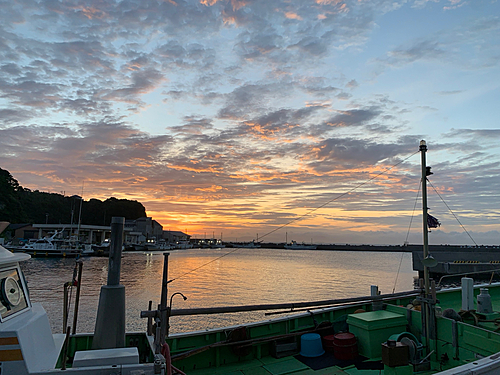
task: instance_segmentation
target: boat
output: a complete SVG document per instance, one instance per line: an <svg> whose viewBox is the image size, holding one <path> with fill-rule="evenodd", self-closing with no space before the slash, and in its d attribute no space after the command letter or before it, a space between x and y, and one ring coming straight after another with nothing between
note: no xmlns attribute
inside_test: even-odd
<svg viewBox="0 0 500 375"><path fill-rule="evenodd" d="M141 312L141 317L148 319L146 334L127 334L125 340L102 349L91 348L109 339L115 342L123 336L109 333L125 330L119 323L125 303L113 303L121 298L109 296L113 290L119 290L119 245L112 246L108 274L108 285L102 288L94 334L67 333L58 335L51 334L46 314L40 304L32 303L18 263L30 256L0 250L1 317L0 322L0 356L3 372L10 374L55 374L64 369L69 374L157 374L202 375L313 374L362 375L366 374L405 375L500 374L500 283L475 285L472 278L462 278L462 288L437 289L435 282L429 279L429 269L436 265L428 251L426 220L423 220L424 245L424 274L417 289L405 292L382 294L376 286L370 286L370 295L318 301L177 309L172 309L172 298L181 292L169 293L173 280L168 279L168 253L164 253L161 301L156 310L148 309ZM267 311L267 316L276 316L263 321L193 332L170 334L170 318L174 316L193 317L208 314L231 314L244 311ZM427 147L423 140L420 146L424 166ZM115 221L113 217L112 237L116 236ZM424 219L427 208L426 201L423 195ZM426 172L424 167L422 181L425 189Z"/></svg>
<svg viewBox="0 0 500 375"><path fill-rule="evenodd" d="M299 244L295 241L293 241L289 244L285 244L284 247L285 249L296 250L316 250L318 246L314 245L308 245L304 243L300 244Z"/></svg>
<svg viewBox="0 0 500 375"><path fill-rule="evenodd" d="M225 244L222 243L222 240L218 239L213 239L209 241L210 247L210 248L214 249L219 248L225 248Z"/></svg>
<svg viewBox="0 0 500 375"><path fill-rule="evenodd" d="M110 246L111 243L109 238L102 240L102 242L98 245L96 244L92 245L93 255L98 256L106 257L109 256L109 252Z"/></svg>
<svg viewBox="0 0 500 375"><path fill-rule="evenodd" d="M167 365L159 345L154 346L153 335L145 333L125 332L125 295L124 286L119 284L120 275L121 240L115 240L123 235L124 217L120 222L112 221L112 235L117 245L111 247L107 285L102 286L94 334L76 333L76 312L73 323L73 330L69 325L65 332L52 334L47 314L41 304L31 301L27 283L23 274L20 263L29 259L30 255L26 253L13 253L0 245L0 368L2 374L23 375L59 374L64 373L81 375L90 374L112 375L120 373L125 375L167 374ZM71 285L80 286L81 271L78 277ZM172 366L168 365L170 375ZM77 299L80 292L77 288Z"/></svg>
<svg viewBox="0 0 500 375"><path fill-rule="evenodd" d="M260 243L258 243L254 241L247 243L234 243L231 245L235 248L259 248L261 247Z"/></svg>
<svg viewBox="0 0 500 375"><path fill-rule="evenodd" d="M9 250L16 252L20 252L27 253L34 257L79 257L82 253L82 247L75 241L72 238L68 239L60 238L61 232L55 231L50 237L46 236L27 243L22 246L15 246L9 247Z"/></svg>
<svg viewBox="0 0 500 375"><path fill-rule="evenodd" d="M438 289L435 282L429 278L429 270L437 264L429 253L427 222L423 219L423 273L417 289L405 292L381 294L377 286L371 286L369 296L318 301L183 309L169 309L168 316L194 317L205 314L232 314L245 311L267 311L267 316L282 316L262 321L197 332L166 334L166 342L170 350L170 360L181 371L188 375L215 374L221 375L238 374L346 374L422 375L483 374L491 375L500 373L500 283L475 284L473 278L463 277L461 288ZM422 158L422 190L426 189L427 168L425 163L426 143L422 140L420 147ZM426 194L423 194L423 215L427 216Z"/></svg>
<svg viewBox="0 0 500 375"><path fill-rule="evenodd" d="M174 248L177 249L189 249L193 248L193 246L189 241L185 240L179 240L174 244Z"/></svg>

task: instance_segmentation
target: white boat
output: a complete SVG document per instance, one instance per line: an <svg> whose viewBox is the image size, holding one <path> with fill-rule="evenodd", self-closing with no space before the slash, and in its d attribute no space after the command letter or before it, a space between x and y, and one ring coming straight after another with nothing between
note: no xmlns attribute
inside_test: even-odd
<svg viewBox="0 0 500 375"><path fill-rule="evenodd" d="M314 250L318 247L315 245L308 245L304 243L300 244L299 245L296 241L292 241L291 244L288 244L284 245L285 250L286 249L297 250Z"/></svg>
<svg viewBox="0 0 500 375"><path fill-rule="evenodd" d="M232 243L233 247L238 248L260 248L261 246L260 244L254 241L247 243Z"/></svg>
<svg viewBox="0 0 500 375"><path fill-rule="evenodd" d="M181 240L179 241L177 241L175 245L175 249L189 249L193 248L193 246L189 241Z"/></svg>
<svg viewBox="0 0 500 375"><path fill-rule="evenodd" d="M171 244L167 242L163 239L159 241L158 242L157 244L158 250L169 250L174 248Z"/></svg>
<svg viewBox="0 0 500 375"><path fill-rule="evenodd" d="M214 249L219 248L225 248L225 246L220 239L214 239L210 241L210 248Z"/></svg>
<svg viewBox="0 0 500 375"><path fill-rule="evenodd" d="M57 238L61 233L56 231L52 236L48 237L48 236L29 242L21 247L13 247L9 248L14 252L20 252L27 253L35 257L77 257L82 254L82 250L78 243L70 239Z"/></svg>
<svg viewBox="0 0 500 375"><path fill-rule="evenodd" d="M120 374L127 375L146 375L153 374L166 375L168 365L170 375L172 366L166 363L165 355L170 358L164 350L164 356L159 353L162 348L154 343L154 337L145 333L125 333L125 287L119 284L120 252L116 250L109 261L108 284L101 288L95 333L76 334L76 313L72 332L69 326L66 333L52 334L48 316L42 305L31 301L28 286L19 263L30 259L30 255L25 253L12 253L0 245L0 373L8 375L46 375L63 373L81 375L97 374L104 375Z"/></svg>

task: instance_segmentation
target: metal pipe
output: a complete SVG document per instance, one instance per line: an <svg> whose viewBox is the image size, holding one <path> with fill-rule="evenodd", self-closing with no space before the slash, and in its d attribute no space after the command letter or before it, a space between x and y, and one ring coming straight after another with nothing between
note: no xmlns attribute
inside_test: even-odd
<svg viewBox="0 0 500 375"><path fill-rule="evenodd" d="M269 310L290 309L330 305L357 302L369 302L387 299L393 299L403 297L417 296L420 292L416 290L414 291L398 292L398 293L373 296L353 297L349 298L328 300L311 302L284 303L276 304L250 305L205 308L183 309L179 309L170 311L170 316L204 315L209 314L227 313ZM157 311L141 311L141 318L156 317Z"/></svg>
<svg viewBox="0 0 500 375"><path fill-rule="evenodd" d="M167 336L169 315L169 310L167 305L168 289L168 258L171 253L163 253L164 257L164 263L162 285L161 297L160 308L160 317L161 323L160 328L160 339L159 344L163 345Z"/></svg>
<svg viewBox="0 0 500 375"><path fill-rule="evenodd" d="M183 294L180 292L175 292L177 293L173 293L170 298L170 302L168 308L167 320L166 327L166 337L170 336L169 335L170 321L170 313L172 310L172 305L173 297L176 295L180 295L183 297L184 301L187 300L187 297Z"/></svg>
<svg viewBox="0 0 500 375"><path fill-rule="evenodd" d="M423 228L423 247L424 285L425 295L422 301L422 316L425 336L426 338L426 347L430 350L430 325L431 313L430 311L431 307L428 302L430 289L429 280L429 268L425 262L429 254L428 243L428 225L427 220L428 216L427 197L427 175L426 156L427 148L425 140L420 140L421 164L422 194Z"/></svg>
<svg viewBox="0 0 500 375"><path fill-rule="evenodd" d="M152 317L148 317L147 324L147 335L150 336L152 335ZM151 311L152 307L152 302L154 302L150 300L149 303L148 307L148 311Z"/></svg>
<svg viewBox="0 0 500 375"><path fill-rule="evenodd" d="M500 269L490 269L492 270L480 271L470 272L460 273L445 275L441 276L437 284L437 287L439 287L441 282L444 278L454 277L461 276L465 276L475 274L492 273L492 278L494 273L499 273L500 275ZM491 283L492 282L490 278L490 285Z"/></svg>
<svg viewBox="0 0 500 375"><path fill-rule="evenodd" d="M75 300L75 304L73 322L72 333L74 334L76 333L77 321L79 309L79 304L81 287L82 273L83 263L82 259L77 261L78 265L78 271L77 288Z"/></svg>
<svg viewBox="0 0 500 375"><path fill-rule="evenodd" d="M68 292L68 283L65 283L63 287L63 331L64 335L66 333L66 329L68 318Z"/></svg>
<svg viewBox="0 0 500 375"><path fill-rule="evenodd" d="M63 355L62 358L61 370L66 370L67 355L69 347L70 333L70 327L68 326L65 330L66 334L64 342L64 346L62 352Z"/></svg>
<svg viewBox="0 0 500 375"><path fill-rule="evenodd" d="M422 199L423 221L423 257L424 261L428 256L429 251L428 246L428 229L427 218L428 214L427 199L427 177L426 156L427 148L425 140L420 141L421 162L422 180ZM424 269L424 285L426 297L429 293L429 270L427 266L423 263Z"/></svg>
<svg viewBox="0 0 500 375"><path fill-rule="evenodd" d="M111 223L111 237L109 259L109 266L107 284L108 286L119 285L120 283L121 258L122 254L123 238L123 230L125 221L124 217L113 217Z"/></svg>

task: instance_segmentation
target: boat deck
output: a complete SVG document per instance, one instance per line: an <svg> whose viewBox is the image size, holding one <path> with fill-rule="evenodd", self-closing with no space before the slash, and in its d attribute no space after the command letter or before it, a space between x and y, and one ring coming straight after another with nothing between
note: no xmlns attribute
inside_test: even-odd
<svg viewBox="0 0 500 375"><path fill-rule="evenodd" d="M417 370L411 364L395 368L384 366L379 355L372 355L371 359L360 356L355 360L347 361L340 361L329 351L318 357L304 357L299 354L299 350L279 358L270 350L270 342L265 338L273 335L278 338L285 336L295 335L297 341L300 333L311 328L311 315L301 315L286 321L270 321L266 324L246 327L249 336L254 340L250 353L239 354L233 353L224 340L228 332L207 332L192 336L179 337L171 342L173 353L181 353L198 348L208 348L212 343L214 347L185 359L174 360L173 364L189 375L271 375L300 374L367 375L376 374L407 375L411 374L428 375L463 365L477 365L478 359L488 357L500 351L500 313L492 313L474 325L473 316L463 316L467 321L457 323L450 319L438 318L437 338L429 341L432 352L426 369L422 367ZM400 316L406 326L407 332L412 332L417 337L421 337L421 312L405 308L412 298L398 300L384 306L385 311ZM351 314L358 306L322 311L315 311L314 316L318 322L328 320L333 323L336 332L340 330L338 325L342 320L343 314ZM458 312L461 307L460 289L441 292L438 297L442 310L452 308ZM493 311L500 311L500 288L491 286ZM361 336L366 340L373 333L378 334L378 322L370 322L373 326ZM369 311L371 305L365 304L364 311ZM404 327L397 327L396 332L405 331ZM387 337L382 340L374 342L384 342ZM475 289L476 297L479 291Z"/></svg>
<svg viewBox="0 0 500 375"><path fill-rule="evenodd" d="M327 364L334 355L326 352L323 356L316 358L311 362L312 368L293 356L279 359L268 357L225 366L220 368L212 368L189 371L189 375L207 375L211 374L216 375L282 375L286 374L305 375L344 375L348 374L353 375L363 375L380 374L380 370L360 370L353 364L347 366L343 368L336 366L328 366Z"/></svg>

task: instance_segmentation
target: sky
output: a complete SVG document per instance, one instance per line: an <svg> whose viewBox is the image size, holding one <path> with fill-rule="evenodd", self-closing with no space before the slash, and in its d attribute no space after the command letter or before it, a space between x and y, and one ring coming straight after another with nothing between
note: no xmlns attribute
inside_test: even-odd
<svg viewBox="0 0 500 375"><path fill-rule="evenodd" d="M0 167L9 171L24 188L104 200L110 197L138 200L146 207L147 213L167 230L180 230L199 238L216 236L226 241L249 241L380 244L422 243L419 141L428 142L427 163L433 168L428 193L430 213L442 223L428 235L431 244L500 244L500 146L500 1L494 0L218 0L32 1L0 1Z"/></svg>

